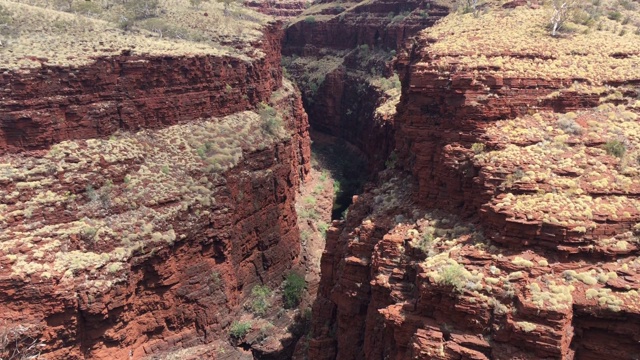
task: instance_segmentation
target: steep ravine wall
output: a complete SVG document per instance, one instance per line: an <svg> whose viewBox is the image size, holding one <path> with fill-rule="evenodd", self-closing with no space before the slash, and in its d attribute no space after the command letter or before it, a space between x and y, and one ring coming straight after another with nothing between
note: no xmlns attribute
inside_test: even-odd
<svg viewBox="0 0 640 360"><path fill-rule="evenodd" d="M133 57L125 55L101 59L83 68L47 68L3 73L0 148L3 166L0 193L0 230L4 235L0 253L0 329L10 338L9 351L17 344L24 353L38 352L48 359L132 359L228 338L228 329L254 285L265 284L275 289L299 261L300 241L294 204L299 184L309 171L310 154L307 116L296 88L281 79L280 56L280 23L265 28L265 38L256 46L265 54L255 59L203 57ZM275 109L283 129L265 127L260 115L249 112L263 101ZM234 149L232 164L228 163L225 146ZM49 200L36 201L44 193Z"/></svg>
<svg viewBox="0 0 640 360"><path fill-rule="evenodd" d="M293 79L297 80L303 94L303 99L312 127L317 130L343 139L357 147L368 159L370 172L374 173L384 168L386 159L394 148L394 134L393 115L379 115L376 110L390 98L384 90L372 83L373 79L386 78L393 75L390 55L408 39L422 29L431 25L449 12L449 8L430 1L377 1L353 4L333 3L329 1L314 5L287 27L283 43L283 54L293 59L300 57L304 60L301 67L294 62L287 70ZM316 89L310 90L299 80L314 69L328 66L322 62L325 57L342 58L340 65L322 76ZM387 54L385 59L379 58L383 52ZM366 54L357 52L366 47Z"/></svg>
<svg viewBox="0 0 640 360"><path fill-rule="evenodd" d="M314 321L308 356L314 359L590 359L602 358L635 359L640 352L638 344L639 312L637 305L638 276L637 175L634 171L598 188L581 178L573 188L558 186L554 179L578 178L582 172L571 170L598 164L604 177L627 166L602 148L613 135L595 125L607 119L633 127L638 119L637 86L640 75L635 69L624 74L624 80L607 80L595 91L582 78L543 72L537 76L519 75L494 67L462 62L463 55L436 43L444 38L424 35L411 40L398 56L397 69L403 82L402 96L394 122L398 170L384 172L377 184L368 186L350 208L346 221L334 222L327 235L327 245L322 261L322 279L313 312ZM591 226L581 227L579 213L565 214L562 203L554 204L556 193L571 199L584 193L595 198L621 197L622 208L592 209ZM509 201L520 197L551 199L540 212L560 218L536 218L536 203L530 202L511 211ZM574 134L557 130L565 116L575 120L582 128ZM546 167L553 168L549 179L526 180ZM585 150L587 157L568 166L563 161ZM631 139L625 145L635 154L634 134L618 132ZM521 155L530 147L544 150L530 158ZM614 91L629 97L631 102L610 96ZM626 180L631 184L621 191L615 183ZM553 59L530 55L540 64ZM637 60L637 51L620 52ZM499 56L525 57L506 51ZM465 28L461 33L473 38L473 32ZM542 168L530 167L537 159Z"/></svg>

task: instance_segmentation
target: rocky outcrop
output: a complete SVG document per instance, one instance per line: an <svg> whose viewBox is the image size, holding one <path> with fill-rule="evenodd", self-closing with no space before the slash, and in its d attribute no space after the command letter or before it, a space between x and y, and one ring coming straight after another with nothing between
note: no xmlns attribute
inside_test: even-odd
<svg viewBox="0 0 640 360"><path fill-rule="evenodd" d="M322 48L331 48L337 50L351 49L365 44L373 48L395 49L400 44L420 30L432 25L441 17L448 13L448 8L429 1L409 1L405 2L387 1L372 1L374 2L350 3L345 4L325 2L319 6L316 12L313 7L307 12L303 13L304 18L290 25L286 30L284 54L289 55L293 53L303 55L312 55Z"/></svg>
<svg viewBox="0 0 640 360"><path fill-rule="evenodd" d="M633 359L640 350L637 344L639 270L638 263L637 164L628 160L636 158L638 105L634 88L640 76L633 64L637 59L637 47L617 34L597 33L602 44L612 44L603 53L573 46L579 39L566 39L538 54L539 38L532 38L533 29L544 28L543 10L515 5L515 11L492 8L479 16L456 14L418 35L399 56L398 67L403 84L402 96L394 122L398 172L388 171L353 202L345 222L335 222L327 237L327 248L322 260L322 279L314 311L313 338L310 342L310 357L321 359L583 359L606 358ZM587 74L574 67L577 52L593 63L608 64L620 51L626 60ZM507 37L486 28L491 25L511 29ZM504 22L495 22L503 11L511 11ZM476 49L486 49L486 53L474 55Z"/></svg>
<svg viewBox="0 0 640 360"><path fill-rule="evenodd" d="M225 332L251 288L257 284L279 284L287 271L296 264L300 250L299 237L293 205L298 184L307 172L309 164L309 142L305 115L294 91L273 104L282 111L287 134L281 141L265 139L260 150L245 149L237 164L225 171L210 173L206 165L186 166L156 163L157 151L166 151L172 156L178 156L165 147L165 133L144 132L131 138L127 136L97 141L98 147L113 145L108 158L98 156L98 163L90 162L92 145L83 141L62 143L57 149L64 154L77 147L90 149L63 156L61 168L47 175L26 174L22 182L15 177L4 179L2 228L5 235L2 260L2 324L20 339L35 339L49 358L129 358L226 337ZM125 143L132 147L122 155L135 154L136 144L154 136L155 145L147 144L144 157L120 158L115 150ZM19 168L29 163L45 167L50 158L32 155L21 160L5 156L5 162ZM23 189L20 184L34 181L35 175L42 180L34 189ZM37 203L37 194L47 193L53 202ZM21 188L19 200L9 200L9 192ZM39 228L28 236L23 231L37 224ZM141 174L148 170L158 181ZM41 253L42 246L51 250L45 254ZM165 131L176 131L175 125ZM57 198L63 193L67 200Z"/></svg>
<svg viewBox="0 0 640 360"><path fill-rule="evenodd" d="M123 55L97 58L91 65L74 68L42 65L42 67L3 72L1 76L0 125L0 153L40 149L65 140L106 137L118 130L136 130L148 128L160 128L200 118L224 116L251 108L269 99L271 93L281 86L280 58L282 30L281 22L265 27L264 38L252 45L259 50L253 58L226 56L159 56Z"/></svg>
<svg viewBox="0 0 640 360"><path fill-rule="evenodd" d="M284 39L283 52L290 60L285 65L302 90L305 107L309 115L311 124L315 129L341 138L356 146L368 158L372 174L384 168L384 164L394 147L394 135L393 116L399 93L399 87L393 89L393 69L389 64L393 60L396 48L421 29L430 25L449 12L449 8L426 1L395 2L376 1L364 3L340 3L324 2L312 6L287 28ZM390 95L389 90L398 90ZM377 111L384 106L384 112Z"/></svg>
<svg viewBox="0 0 640 360"><path fill-rule="evenodd" d="M3 164L0 173L0 309L0 330L4 340L0 357L13 352L26 356L38 353L50 359L130 359L229 338L226 330L239 316L253 286L262 284L277 289L286 274L299 264L300 240L294 204L298 187L310 169L310 146L307 117L295 86L282 80L280 64L281 24L266 27L264 39L254 45L263 53L253 58L202 56L120 56L96 59L93 64L78 68L52 67L3 72L0 149ZM208 356L216 356L217 350L207 349ZM191 348L196 359L200 348ZM187 349L180 358L190 356Z"/></svg>

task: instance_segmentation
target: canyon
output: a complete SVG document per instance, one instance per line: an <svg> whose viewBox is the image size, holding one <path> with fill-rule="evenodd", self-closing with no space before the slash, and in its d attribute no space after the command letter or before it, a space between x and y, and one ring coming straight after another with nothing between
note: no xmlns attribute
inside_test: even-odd
<svg viewBox="0 0 640 360"><path fill-rule="evenodd" d="M473 9L461 1L404 1L376 0L357 2L248 1L242 6L208 2L176 8L170 0L161 1L160 17L176 28L182 22L216 39L212 43L172 38L141 20L139 29L123 31L103 20L55 11L39 3L0 1L26 23L37 18L44 28L25 30L8 44L0 74L0 357L62 359L597 359L636 359L640 352L639 261L640 237L640 46L636 8L619 8L613 0L591 5L584 11L618 11L630 21L601 17L598 25L572 20L572 31L554 39L546 29L549 9L536 1L488 1ZM77 41L63 40L75 55L67 58L32 43L42 32L60 28L60 20L80 32ZM241 23L234 31L210 30L229 17ZM99 28L102 32L99 46L81 39ZM297 276L303 284L292 302L290 290Z"/></svg>

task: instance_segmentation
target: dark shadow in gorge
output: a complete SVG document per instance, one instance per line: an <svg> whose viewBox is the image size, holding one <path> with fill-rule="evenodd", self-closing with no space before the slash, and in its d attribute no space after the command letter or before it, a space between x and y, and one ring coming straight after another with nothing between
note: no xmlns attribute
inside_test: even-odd
<svg viewBox="0 0 640 360"><path fill-rule="evenodd" d="M361 193L364 183L370 179L371 175L368 171L368 164L365 156L356 148L344 140L316 131L311 131L312 145L312 166L316 166L325 171L329 171L334 181L334 202L332 212L332 220L343 218L348 207L351 205L353 196Z"/></svg>

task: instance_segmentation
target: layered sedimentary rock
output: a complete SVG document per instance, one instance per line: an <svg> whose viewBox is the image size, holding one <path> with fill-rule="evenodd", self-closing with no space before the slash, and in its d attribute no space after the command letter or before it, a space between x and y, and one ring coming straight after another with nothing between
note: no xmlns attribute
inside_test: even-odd
<svg viewBox="0 0 640 360"><path fill-rule="evenodd" d="M126 358L189 345L226 336L223 331L230 323L249 289L256 284L278 284L287 270L296 263L300 247L293 202L298 184L308 170L309 151L306 120L300 101L291 88L283 88L282 98L274 100L286 125L276 136L265 132L259 115L249 112L134 134L117 133L109 139L69 141L54 145L52 149L18 156L5 155L3 169L3 244L2 249L3 325L24 340L37 339L50 358Z"/></svg>
<svg viewBox="0 0 640 360"><path fill-rule="evenodd" d="M0 116L3 120L0 130L0 152L18 152L22 150L40 149L64 140L83 139L108 136L118 130L136 130L144 128L160 128L204 117L218 117L245 110L269 99L271 93L281 86L280 50L281 24L275 23L265 28L264 37L252 44L258 51L254 58L234 56L153 56L135 55L103 56L88 65L75 68L59 66L47 66L2 72L1 84Z"/></svg>
<svg viewBox="0 0 640 360"><path fill-rule="evenodd" d="M327 237L319 296L314 308L314 337L310 342L310 356L320 359L415 359L586 359L607 358L633 359L638 353L638 291L639 285L637 189L639 182L637 156L639 56L637 37L604 30L563 39L549 39L544 29L545 10L524 6L509 10L490 8L482 14L454 14L418 36L399 56L398 68L404 86L395 121L398 164L405 172L389 171L353 203L345 223L335 222ZM507 36L496 29L510 29Z"/></svg>
<svg viewBox="0 0 640 360"><path fill-rule="evenodd" d="M402 43L413 34L431 25L442 16L448 14L449 8L430 1L410 1L406 2L384 1L374 1L372 2L350 2L344 3L324 2L302 14L303 18L293 24L287 29L285 54L295 53L308 55L322 48L345 49L352 49L360 45L366 44L374 48L381 47L389 49L395 49L397 45Z"/></svg>
<svg viewBox="0 0 640 360"><path fill-rule="evenodd" d="M368 158L372 172L384 168L384 162L394 147L393 116L400 92L398 82L389 63L393 60L396 48L421 29L431 25L449 11L449 7L425 1L396 2L375 1L371 2L348 3L324 2L315 4L304 12L287 27L283 49L285 65L302 90L304 103L312 126L320 131L340 137L357 146Z"/></svg>
<svg viewBox="0 0 640 360"><path fill-rule="evenodd" d="M264 284L274 289L299 262L300 244L294 202L299 185L310 169L308 123L299 94L290 82L282 80L280 64L281 23L264 26L264 36L254 40L248 52L221 51L210 45L192 44L191 52L179 54L183 42L151 38L155 45L169 43L177 48L162 55L163 47L142 55L135 46L117 55L101 55L78 64L56 65L50 59L34 58L37 67L13 63L2 72L0 120L0 331L3 340L0 357L41 355L49 359L121 359L138 358L228 338L228 326L243 313L242 306L254 285ZM10 3L15 16L48 18L52 11ZM200 347L180 353L180 358L199 357ZM74 15L54 12L59 19L72 21ZM84 19L89 26L109 26L96 20ZM203 349L212 358L225 349ZM136 34L122 34L122 39L141 41ZM108 39L117 43L99 46L116 46L121 38L115 35ZM30 49L11 48L13 54Z"/></svg>

